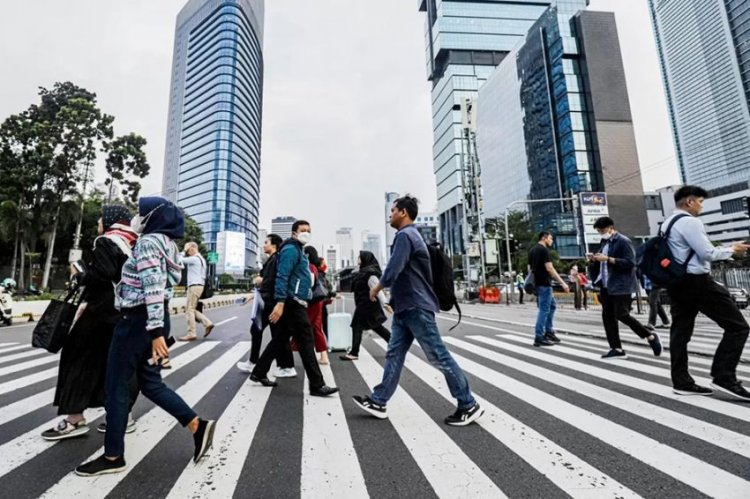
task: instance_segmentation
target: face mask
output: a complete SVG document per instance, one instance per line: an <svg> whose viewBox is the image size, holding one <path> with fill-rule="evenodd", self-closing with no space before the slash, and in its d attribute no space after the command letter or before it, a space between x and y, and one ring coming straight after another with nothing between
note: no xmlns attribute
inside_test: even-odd
<svg viewBox="0 0 750 499"><path fill-rule="evenodd" d="M310 243L312 236L310 232L303 232L297 234L297 238L300 243L304 246L308 245Z"/></svg>
<svg viewBox="0 0 750 499"><path fill-rule="evenodd" d="M141 234L145 228L149 219L153 213L163 206L163 204L158 206L151 211L143 217L138 214L133 217L130 222L130 226L132 230L138 234Z"/></svg>
<svg viewBox="0 0 750 499"><path fill-rule="evenodd" d="M612 234L610 233L606 233L601 235L602 239L607 240L609 240L611 238Z"/></svg>

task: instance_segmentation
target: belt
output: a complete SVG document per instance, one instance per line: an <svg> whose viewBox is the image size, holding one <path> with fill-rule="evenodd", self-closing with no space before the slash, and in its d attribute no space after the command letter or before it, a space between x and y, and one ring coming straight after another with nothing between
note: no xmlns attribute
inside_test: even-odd
<svg viewBox="0 0 750 499"><path fill-rule="evenodd" d="M192 284L187 287L201 286L204 286L204 284Z"/></svg>

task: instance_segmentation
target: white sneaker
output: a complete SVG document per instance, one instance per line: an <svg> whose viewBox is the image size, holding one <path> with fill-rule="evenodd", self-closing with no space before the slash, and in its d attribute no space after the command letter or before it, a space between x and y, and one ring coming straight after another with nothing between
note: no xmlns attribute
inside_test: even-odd
<svg viewBox="0 0 750 499"><path fill-rule="evenodd" d="M274 374L275 378L292 378L297 376L297 372L295 368L277 368Z"/></svg>
<svg viewBox="0 0 750 499"><path fill-rule="evenodd" d="M236 366L239 370L243 372L250 373L252 372L254 368L254 364L248 361L240 361L242 362L237 362Z"/></svg>

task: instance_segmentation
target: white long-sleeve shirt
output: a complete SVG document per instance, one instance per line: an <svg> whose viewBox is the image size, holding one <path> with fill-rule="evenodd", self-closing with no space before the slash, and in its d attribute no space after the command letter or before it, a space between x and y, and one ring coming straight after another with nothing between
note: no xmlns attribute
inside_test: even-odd
<svg viewBox="0 0 750 499"><path fill-rule="evenodd" d="M692 249L695 254L688 262L687 273L697 275L708 274L711 270L711 262L731 259L735 251L730 247L715 247L709 239L702 221L683 210L677 209L662 225L662 230L666 230L674 216L681 214L690 215L676 221L672 228L668 238L668 244L676 261L684 263Z"/></svg>
<svg viewBox="0 0 750 499"><path fill-rule="evenodd" d="M192 256L186 256L183 252L182 261L187 268L187 286L199 285L201 286L205 285L206 263L202 256L199 254Z"/></svg>

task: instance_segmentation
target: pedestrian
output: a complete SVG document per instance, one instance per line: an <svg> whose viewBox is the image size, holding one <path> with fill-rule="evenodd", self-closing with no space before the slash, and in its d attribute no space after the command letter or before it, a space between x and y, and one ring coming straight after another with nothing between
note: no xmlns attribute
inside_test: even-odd
<svg viewBox="0 0 750 499"><path fill-rule="evenodd" d="M383 325L387 320L384 309L394 312L386 302L385 294L381 291L376 302L370 301L370 291L376 287L382 274L379 264L374 254L368 251L360 251L358 259L359 270L352 276L352 290L354 295L355 309L352 319L351 326L353 332L352 337L352 347L346 355L339 356L341 360L352 361L358 358L363 332L371 329L387 342L391 339L391 332Z"/></svg>
<svg viewBox="0 0 750 499"><path fill-rule="evenodd" d="M387 419L387 404L397 388L406 355L416 338L428 360L443 373L452 396L458 400L458 406L455 413L445 418L446 425L465 426L480 418L484 411L473 397L466 377L443 343L434 316L439 310L438 299L432 287L432 276L430 258L426 244L414 224L418 211L417 199L407 195L395 200L391 208L390 224L396 231L391 258L378 284L370 290L370 300L375 302L379 293L385 288L391 288L391 298L394 308L391 337L388 344L382 381L374 389L370 396L353 396L356 405L376 418Z"/></svg>
<svg viewBox="0 0 750 499"><path fill-rule="evenodd" d="M582 306L584 310L588 311L587 303L587 299L588 291L590 286L590 282L585 272L580 272L579 270L578 276L579 290L580 288Z"/></svg>
<svg viewBox="0 0 750 499"><path fill-rule="evenodd" d="M642 285L647 294L649 306L649 317L648 322L651 327L665 329L670 327L670 321L661 301L661 288L655 286L651 280L644 273L641 276ZM656 322L657 316L661 319L662 324L657 326Z"/></svg>
<svg viewBox="0 0 750 499"><path fill-rule="evenodd" d="M298 345L300 356L308 378L310 394L314 396L328 396L339 391L336 387L327 387L315 356L313 331L306 309L311 298L311 288L312 280L308 260L303 251L303 247L311 241L311 228L309 222L299 219L292 225L292 237L282 244L279 253L276 273L274 279L274 296L267 306L271 306L272 310L269 319L271 326L272 338L260 357L250 376L250 380L269 387L277 386L276 382L269 380L267 376L272 360L279 355L293 337Z"/></svg>
<svg viewBox="0 0 750 499"><path fill-rule="evenodd" d="M569 288L557 272L553 265L549 248L553 245L554 237L549 231L543 231L539 233L538 244L529 251L529 262L530 270L533 274L537 299L538 313L535 328L535 337L533 345L537 347L546 346L551 346L562 341L557 336L554 329L554 317L557 307L551 284L553 278L560 284L564 292L569 292Z"/></svg>
<svg viewBox="0 0 750 499"><path fill-rule="evenodd" d="M667 227L669 247L676 262L686 266L686 275L667 287L672 319L670 338L671 374L674 393L682 395L710 395L713 390L696 384L688 371L688 354L687 347L692 335L697 314L702 313L721 327L725 331L715 353L711 369L712 387L739 399L750 400L750 394L736 377L736 370L750 329L747 322L726 288L715 281L710 274L712 262L731 259L733 255L743 258L750 246L741 242L725 247L715 247L708 238L704 225L698 217L703 210L703 203L709 194L700 187L687 185L678 189L674 196L676 207L674 214L664 222L663 227Z"/></svg>
<svg viewBox="0 0 750 499"><path fill-rule="evenodd" d="M122 278L115 292L116 302L123 316L115 329L109 353L106 378L106 419L105 450L103 455L76 468L76 474L83 476L93 476L124 471L126 467L124 438L128 416L128 381L137 373L140 390L145 396L174 417L194 435L194 462L200 460L212 444L215 422L203 420L170 388L164 384L161 375L162 362L169 357L166 339L170 332L168 306L173 287L180 282L182 271L179 251L173 240L184 237L185 227L184 216L181 210L171 202L161 197L144 197L139 199L139 212L131 221L131 228L141 235L122 269Z"/></svg>
<svg viewBox="0 0 750 499"><path fill-rule="evenodd" d="M180 341L192 341L196 340L196 318L204 327L204 338L209 336L214 328L214 324L202 312L197 310L197 306L204 291L207 265L205 260L200 253L198 244L194 242L187 242L181 255L183 263L187 269L187 284L186 297L187 301L186 308L187 332L185 336L179 337Z"/></svg>
<svg viewBox="0 0 750 499"><path fill-rule="evenodd" d="M518 291L519 295L519 304L524 304L524 290L525 278L522 272L518 272L515 285Z"/></svg>
<svg viewBox="0 0 750 499"><path fill-rule="evenodd" d="M574 306L575 310L580 311L582 308L582 298L580 286L579 273L578 266L574 264L571 268L569 274L569 280L572 286L572 290L574 294Z"/></svg>
<svg viewBox="0 0 750 499"><path fill-rule="evenodd" d="M308 303L307 312L314 334L314 343L315 351L320 354L319 362L323 365L330 365L327 342L323 329L323 314L324 302L327 298L328 292L327 288L322 283L320 265L320 258L317 251L314 246L309 245L304 247L304 253L308 258L310 271L312 274L312 297Z"/></svg>
<svg viewBox="0 0 750 499"><path fill-rule="evenodd" d="M653 328L646 327L630 314L632 302L632 295L636 290L637 282L635 272L635 252L631 241L625 236L617 231L612 218L605 216L597 219L594 224L594 228L602 237L599 253L587 255L589 261L593 262L592 273L594 283L600 288L599 299L602 305L602 319L610 350L601 356L604 359L626 359L627 355L621 344L618 322L625 324L639 337L647 340L655 356L661 356L662 348L660 340Z"/></svg>
<svg viewBox="0 0 750 499"><path fill-rule="evenodd" d="M256 289L254 307L254 314L251 318L251 347L249 361L241 361L237 363L237 368L244 372L251 373L254 367L258 363L262 341L263 332L269 323L269 316L273 307L273 288L278 259L278 251L284 241L276 234L269 234L264 242L263 251L267 259L263 265L260 274L255 280ZM289 378L297 376L290 344L287 342L284 349L280 352L276 359L277 366L274 374L276 378Z"/></svg>
<svg viewBox="0 0 750 499"><path fill-rule="evenodd" d="M322 281L328 289L328 296L324 302L322 324L324 334L327 342L328 340L328 305L331 305L336 296L336 293L328 277L328 272L329 268L325 259L321 256L321 261L320 268Z"/></svg>
<svg viewBox="0 0 750 499"><path fill-rule="evenodd" d="M55 427L43 432L42 437L46 440L55 441L79 436L88 432L89 428L83 414L85 409L104 406L107 358L115 327L120 318L120 313L115 308L114 285L120 281L122 266L131 254L138 236L128 225L132 214L124 205L111 204L103 206L97 229L98 237L94 240L93 251L89 263L77 262L71 265L71 272L76 285L82 287L81 305L75 323L66 338L61 352L56 389L53 403L58 409L58 414L65 416ZM129 397L129 409L133 406L138 393L137 380L131 378ZM126 428L127 433L135 431L135 421L129 416Z"/></svg>

